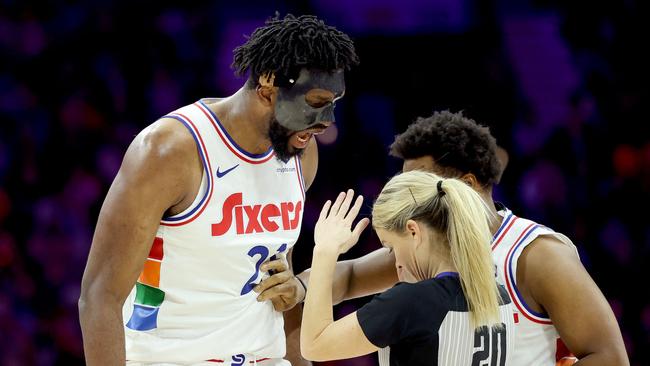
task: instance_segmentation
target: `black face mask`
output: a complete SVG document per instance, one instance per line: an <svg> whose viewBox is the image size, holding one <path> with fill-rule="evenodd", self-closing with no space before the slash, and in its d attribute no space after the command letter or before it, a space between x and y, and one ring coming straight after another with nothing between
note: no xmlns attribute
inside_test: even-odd
<svg viewBox="0 0 650 366"><path fill-rule="evenodd" d="M302 68L297 79L288 78L276 75L274 85L279 87L278 94L275 106L275 117L280 125L292 131L299 131L307 129L322 122L334 122L334 102L341 97L345 91L344 70L336 70L333 72L328 72L312 69L310 70ZM321 107L312 107L305 99L306 93L314 89L323 89L334 93L334 100Z"/></svg>

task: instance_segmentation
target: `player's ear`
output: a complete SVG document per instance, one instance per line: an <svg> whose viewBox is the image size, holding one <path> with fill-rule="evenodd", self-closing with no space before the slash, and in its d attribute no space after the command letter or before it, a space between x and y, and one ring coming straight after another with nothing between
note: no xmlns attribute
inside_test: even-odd
<svg viewBox="0 0 650 366"><path fill-rule="evenodd" d="M499 162L500 167L500 171L498 176L497 179L497 183L500 182L502 176L508 164L509 160L509 155L507 151L503 148L499 146L497 146L497 158Z"/></svg>
<svg viewBox="0 0 650 366"><path fill-rule="evenodd" d="M274 76L273 74L264 74L259 77L258 81L258 85L256 88L256 93L261 102L266 106L273 106L275 102L277 87L273 86Z"/></svg>
<svg viewBox="0 0 650 366"><path fill-rule="evenodd" d="M275 101L275 92L273 88L274 87L258 86L256 90L257 94L257 95L262 103L266 106L270 106L274 105Z"/></svg>
<svg viewBox="0 0 650 366"><path fill-rule="evenodd" d="M466 173L460 177L460 181L461 180L469 186L476 190L480 190L481 186L477 179L475 175L471 173Z"/></svg>

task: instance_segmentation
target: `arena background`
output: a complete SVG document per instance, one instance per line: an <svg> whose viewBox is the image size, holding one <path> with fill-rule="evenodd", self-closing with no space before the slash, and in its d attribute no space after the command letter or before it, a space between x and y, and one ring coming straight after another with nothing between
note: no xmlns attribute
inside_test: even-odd
<svg viewBox="0 0 650 366"><path fill-rule="evenodd" d="M242 84L229 67L233 48L273 13L315 14L353 36L362 64L347 75L347 94L337 107L337 126L321 139L319 174L308 195L302 233L294 254L297 271L310 264L312 228L322 202L349 186L373 200L386 180L400 169L400 162L387 156L387 146L413 119L441 109L459 110L489 126L510 155L510 162L495 195L519 215L535 219L573 238L585 265L608 299L620 323L632 365L650 365L650 304L649 277L650 227L647 210L650 199L650 136L646 109L649 104L649 64L647 32L648 6L644 1L476 0L398 0L224 1L36 1L0 0L0 365L83 365L82 343L77 310L80 283L99 208L133 135L165 113L206 96L227 96ZM355 257L379 247L375 235L368 232L346 257ZM377 365L374 355L327 365ZM369 299L361 299L336 307L338 317L352 311Z"/></svg>

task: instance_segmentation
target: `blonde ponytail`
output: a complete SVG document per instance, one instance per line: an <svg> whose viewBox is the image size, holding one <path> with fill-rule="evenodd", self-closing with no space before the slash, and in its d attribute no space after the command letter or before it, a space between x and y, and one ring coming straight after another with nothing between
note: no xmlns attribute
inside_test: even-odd
<svg viewBox="0 0 650 366"><path fill-rule="evenodd" d="M498 310L499 300L499 294L494 275L494 266L490 251L491 236L489 225L487 208L480 196L463 182L454 179L444 180L443 186L446 196L449 218L449 225L447 230L452 260L459 272L462 286L467 299L472 322L476 326L500 323Z"/></svg>
<svg viewBox="0 0 650 366"><path fill-rule="evenodd" d="M472 324L476 326L500 324L499 310L499 294L494 275L494 267L490 251L491 235L489 227L489 218L490 212L478 193L458 179L443 179L434 174L420 171L411 171L393 177L385 186L377 199L373 208L373 227L399 232L405 230L408 219L424 222L436 230L446 232L452 261L459 272L461 284L468 303Z"/></svg>

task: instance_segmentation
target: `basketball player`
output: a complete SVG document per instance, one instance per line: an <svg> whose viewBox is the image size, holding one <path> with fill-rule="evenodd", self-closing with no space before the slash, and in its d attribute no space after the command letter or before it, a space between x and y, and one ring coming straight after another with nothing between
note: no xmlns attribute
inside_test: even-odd
<svg viewBox="0 0 650 366"><path fill-rule="evenodd" d="M496 283L489 245L491 240L489 210L476 191L458 179L444 179L431 173L415 171L401 174L391 179L383 189L374 205L372 214L373 226L384 246L394 253L400 283L378 296L357 311L337 321L332 320L332 279L338 255L344 253L356 243L361 232L369 222L364 218L351 231L351 225L363 202L360 196L348 213L354 192L341 193L333 205L328 201L323 208L315 230L315 245L311 273L311 280L304 308L301 336L301 349L306 358L318 361L355 357L382 349L379 358L382 365L442 366L475 365L511 365L509 359L512 352L514 323L511 302L504 287Z"/></svg>
<svg viewBox="0 0 650 366"><path fill-rule="evenodd" d="M544 365L551 366L563 358L565 347L579 359L578 365L629 365L619 326L608 303L581 263L575 247L567 237L535 222L517 216L500 203L495 203L492 198L492 187L498 180L501 168L496 155L496 142L487 129L458 113L439 112L428 118L420 118L395 140L391 148L391 154L404 159L403 171L422 170L433 172L447 178L459 178L478 192L491 210L495 219L490 224L493 235L491 247L499 283L505 286L516 307L514 318L517 330L512 364L529 366ZM337 263L333 292L335 302L381 292L398 282L395 255L383 248L358 259ZM309 270L299 276L308 283ZM398 262L397 271L402 270Z"/></svg>
<svg viewBox="0 0 650 366"><path fill-rule="evenodd" d="M166 115L142 131L127 150L123 163L102 207L83 279L79 307L87 365L149 365L153 364L212 365L290 365L285 359L285 336L281 311L293 306L281 299L259 303L252 289L266 270L286 271L277 259L260 269L262 263L290 252L299 234L306 190L314 179L318 158L314 135L323 132L334 120L334 102L344 94L344 70L358 63L353 44L348 36L313 16L274 18L254 31L245 44L235 49L233 65L239 75L250 74L246 84L233 95L220 99L203 99ZM303 298L294 291L305 291L296 279L292 278L293 293L287 295L287 299Z"/></svg>

